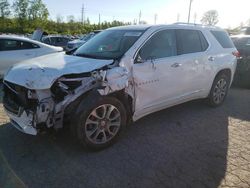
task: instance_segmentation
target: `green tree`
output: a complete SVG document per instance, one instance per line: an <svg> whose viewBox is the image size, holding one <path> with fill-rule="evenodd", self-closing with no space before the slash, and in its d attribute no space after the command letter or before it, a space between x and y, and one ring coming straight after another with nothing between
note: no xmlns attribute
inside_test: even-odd
<svg viewBox="0 0 250 188"><path fill-rule="evenodd" d="M215 25L219 22L218 17L218 12L215 10L210 10L206 12L205 12L201 20L202 24L206 25L210 25L214 26Z"/></svg>
<svg viewBox="0 0 250 188"><path fill-rule="evenodd" d="M34 0L32 1L31 1L28 9L29 15L29 24L30 26L33 30L39 28L43 28L47 23L49 14L48 10L46 6L42 1L43 0Z"/></svg>
<svg viewBox="0 0 250 188"><path fill-rule="evenodd" d="M15 0L13 4L13 6L14 14L18 24L18 31L23 33L27 27L28 19L28 11L29 1L27 0Z"/></svg>
<svg viewBox="0 0 250 188"><path fill-rule="evenodd" d="M8 1L9 0L0 0L0 18L3 19L9 16L11 12L10 9L10 5Z"/></svg>
<svg viewBox="0 0 250 188"><path fill-rule="evenodd" d="M30 5L28 10L29 14L29 18L32 20L47 20L49 15L49 12L46 6L42 1L43 0L34 0L30 2Z"/></svg>

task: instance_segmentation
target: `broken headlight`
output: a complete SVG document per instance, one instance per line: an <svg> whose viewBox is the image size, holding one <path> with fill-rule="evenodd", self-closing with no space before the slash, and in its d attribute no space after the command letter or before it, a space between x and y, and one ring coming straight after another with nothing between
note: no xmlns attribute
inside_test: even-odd
<svg viewBox="0 0 250 188"><path fill-rule="evenodd" d="M82 85L82 80L80 79L69 79L61 78L55 82L51 88L51 91L53 95L53 98L58 102L62 101L66 95L70 94L74 93L74 90L78 88L78 87Z"/></svg>

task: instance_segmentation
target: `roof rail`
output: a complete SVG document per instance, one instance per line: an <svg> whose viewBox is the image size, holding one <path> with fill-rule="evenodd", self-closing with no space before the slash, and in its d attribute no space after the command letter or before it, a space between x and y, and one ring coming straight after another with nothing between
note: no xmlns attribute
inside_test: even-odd
<svg viewBox="0 0 250 188"><path fill-rule="evenodd" d="M200 26L205 26L201 24L192 23L182 22L177 22L173 24L187 25L191 25Z"/></svg>
<svg viewBox="0 0 250 188"><path fill-rule="evenodd" d="M186 25L200 26L212 28L219 28L221 27L210 25L199 24L191 23L181 22L177 22L173 24Z"/></svg>

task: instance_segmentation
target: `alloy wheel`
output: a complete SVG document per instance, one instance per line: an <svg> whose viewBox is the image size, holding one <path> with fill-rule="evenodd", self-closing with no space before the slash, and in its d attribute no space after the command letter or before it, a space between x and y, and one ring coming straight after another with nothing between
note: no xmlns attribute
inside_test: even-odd
<svg viewBox="0 0 250 188"><path fill-rule="evenodd" d="M213 99L216 104L221 104L219 103L223 102L224 99L226 95L227 91L227 81L223 78L221 79L220 79L217 83L214 88L213 95Z"/></svg>
<svg viewBox="0 0 250 188"><path fill-rule="evenodd" d="M95 108L90 114L87 119L85 123L85 129L86 135L88 140L94 144L104 144L106 143L116 136L121 126L121 115L119 111L114 105L109 104L105 104Z"/></svg>

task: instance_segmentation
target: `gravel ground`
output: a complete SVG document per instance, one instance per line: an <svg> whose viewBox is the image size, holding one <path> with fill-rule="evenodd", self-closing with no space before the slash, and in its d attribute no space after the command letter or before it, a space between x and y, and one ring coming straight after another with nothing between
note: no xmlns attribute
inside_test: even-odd
<svg viewBox="0 0 250 188"><path fill-rule="evenodd" d="M26 187L37 188L56 187L60 188L73 187L89 188L96 187L140 187L144 188L161 187L180 188L235 187L250 188L250 90L236 89L231 89L228 97L224 105L218 108L211 108L198 101L188 103L152 114L131 125L118 143L107 149L99 152L88 152L81 148L70 136L65 130L55 134L49 134L35 137L23 134L19 132L9 124L1 105L0 110L0 188Z"/></svg>

